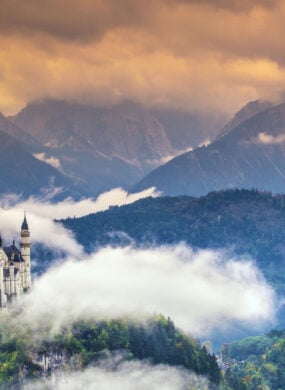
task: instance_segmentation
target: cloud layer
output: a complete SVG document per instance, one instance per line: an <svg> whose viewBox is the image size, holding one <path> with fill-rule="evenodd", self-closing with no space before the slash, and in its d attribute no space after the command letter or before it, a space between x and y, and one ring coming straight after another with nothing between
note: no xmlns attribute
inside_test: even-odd
<svg viewBox="0 0 285 390"><path fill-rule="evenodd" d="M77 389L92 390L95 388L101 390L134 390L154 390L158 389L165 390L185 390L191 388L202 390L208 390L208 380L195 375L184 369L163 365L151 366L145 362L133 361L130 362L120 361L114 366L114 361L110 359L101 361L100 365L78 372L64 373L57 373L55 378L35 382L31 382L24 386L24 390L39 390L43 389L47 390L51 389L56 390L79 390ZM116 359L121 358L117 355Z"/></svg>
<svg viewBox="0 0 285 390"><path fill-rule="evenodd" d="M56 203L44 202L37 198L30 198L24 202L17 203L17 207L27 211L31 213L54 219L64 219L70 217L79 217L106 210L111 206L120 206L130 204L140 199L148 197L155 197L159 196L159 192L153 187L152 187L137 193L130 193L130 194L121 188L116 188L100 194L96 199L89 198L78 201L68 198L63 201Z"/></svg>
<svg viewBox="0 0 285 390"><path fill-rule="evenodd" d="M283 134L281 134L277 136L273 136L269 134L262 132L264 133L259 133L258 137L257 138L257 142L259 143L268 145L281 144L285 142L285 135Z"/></svg>
<svg viewBox="0 0 285 390"><path fill-rule="evenodd" d="M49 157L46 157L45 153L37 153L33 155L35 156L34 157L40 160L40 161L47 162L45 163L49 164L55 168L60 169L61 167L60 160L57 158L53 156Z"/></svg>
<svg viewBox="0 0 285 390"><path fill-rule="evenodd" d="M20 203L15 195L6 196L0 200L0 230L5 241L4 244L8 245L11 240L19 238L19 232L23 217L24 212L26 210L31 233L33 243L42 243L52 249L59 250L67 255L71 255L75 258L80 258L83 253L83 249L76 241L70 232L59 223L54 222L55 219L64 219L70 217L80 217L92 213L105 210L112 206L119 206L132 203L138 200L146 197L159 195L153 187L138 193L129 194L121 188L117 188L103 193L96 199L89 198L76 202L69 198L61 202L52 204L47 201L42 201L37 198L31 198Z"/></svg>
<svg viewBox="0 0 285 390"><path fill-rule="evenodd" d="M43 318L47 319L51 315L54 333L58 331L61 327L79 319L100 319L125 317L135 320L144 320L152 315L161 313L172 318L178 327L197 336L204 336L211 333L217 327L226 328L235 322L257 327L273 320L275 312L275 294L252 263L231 259L218 252L208 251L194 252L183 244L178 246L147 249L122 248L116 249L106 248L80 261L70 260L49 270L46 274L35 282L32 292L26 297L25 304L28 310L23 312L26 321L39 324Z"/></svg>
<svg viewBox="0 0 285 390"><path fill-rule="evenodd" d="M69 1L67 8L65 0L54 0L38 3L31 0L2 0L1 4L0 25L0 54L2 60L0 66L0 111L15 112L30 100L48 97L60 98L96 104L104 104L130 98L145 104L183 109L207 109L231 112L250 99L272 97L277 98L284 88L285 76L284 68L285 60L283 47L285 4L280 0L248 0L244 1L208 0L156 0L151 2L144 0Z"/></svg>

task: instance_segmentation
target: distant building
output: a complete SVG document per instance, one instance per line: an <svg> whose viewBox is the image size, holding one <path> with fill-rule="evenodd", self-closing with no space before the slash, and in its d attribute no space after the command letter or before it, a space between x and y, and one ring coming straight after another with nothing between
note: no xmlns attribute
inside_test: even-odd
<svg viewBox="0 0 285 390"><path fill-rule="evenodd" d="M20 249L17 248L14 241L11 246L3 247L3 242L0 235L0 308L6 307L9 302L17 301L22 294L29 291L31 287L31 274L30 251L30 234L27 220L25 214L21 229L21 238Z"/></svg>

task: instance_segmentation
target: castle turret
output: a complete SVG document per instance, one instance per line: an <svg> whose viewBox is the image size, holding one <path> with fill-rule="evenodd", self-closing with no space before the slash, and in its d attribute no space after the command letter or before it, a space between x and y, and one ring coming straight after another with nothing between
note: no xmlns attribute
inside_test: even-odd
<svg viewBox="0 0 285 390"><path fill-rule="evenodd" d="M24 268L24 274L23 287L24 291L28 291L31 287L31 273L30 252L30 233L25 213L23 222L21 228L21 245L20 243L21 250L21 254L23 258L25 263Z"/></svg>

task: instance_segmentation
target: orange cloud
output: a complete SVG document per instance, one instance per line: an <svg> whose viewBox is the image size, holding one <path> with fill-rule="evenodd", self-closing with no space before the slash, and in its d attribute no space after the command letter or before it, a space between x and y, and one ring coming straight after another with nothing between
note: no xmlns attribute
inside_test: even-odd
<svg viewBox="0 0 285 390"><path fill-rule="evenodd" d="M46 97L60 98L98 104L112 103L124 99L131 99L147 104L178 108L185 110L205 108L212 110L231 112L250 99L278 96L284 90L285 74L285 56L283 48L285 5L280 1L232 1L156 0L152 1L136 0L95 0L44 0L39 3L32 0L2 0L0 19L0 111L14 113L29 101Z"/></svg>

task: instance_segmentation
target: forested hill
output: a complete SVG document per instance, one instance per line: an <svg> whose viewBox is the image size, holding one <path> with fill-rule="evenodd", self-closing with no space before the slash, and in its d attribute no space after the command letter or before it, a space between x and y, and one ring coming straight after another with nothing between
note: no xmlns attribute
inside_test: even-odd
<svg viewBox="0 0 285 390"><path fill-rule="evenodd" d="M0 323L0 388L4 390L30 388L21 386L29 380L47 377L60 371L68 373L75 369L80 370L97 363L103 358L110 356L117 351L124 354L128 360L137 359L142 360L146 359L153 365L161 363L185 368L200 375L207 377L211 383L210 389L216 389L218 384L221 380L221 374L214 355L210 355L205 348L196 340L181 333L174 325L172 321L160 315L144 325L123 320L112 320L100 322L88 321L81 321L63 330L53 337L43 328L39 334L35 334L29 327L18 325L19 329ZM42 382L42 386L32 388L46 389L51 388ZM44 360L48 366L47 371L43 364Z"/></svg>
<svg viewBox="0 0 285 390"><path fill-rule="evenodd" d="M285 359L284 355L285 341L285 330L281 331L272 331L266 335L250 337L240 341L225 345L223 351L223 357L226 362L228 361L231 367L226 373L225 377L229 386L236 390L249 390L264 389L277 390L285 388L285 374L284 369Z"/></svg>
<svg viewBox="0 0 285 390"><path fill-rule="evenodd" d="M285 282L283 275L285 275L285 195L277 195L273 196L269 193L263 193L253 190L229 190L225 191L214 192L200 198L182 197L147 198L123 207L113 207L106 211L80 218L69 219L62 221L66 228L72 229L80 243L89 251L97 247L110 244L115 245L129 244L133 240L138 245L172 244L183 241L196 248L228 248L238 254L248 254L254 258L265 273L268 280L272 282L280 291L284 290Z"/></svg>

